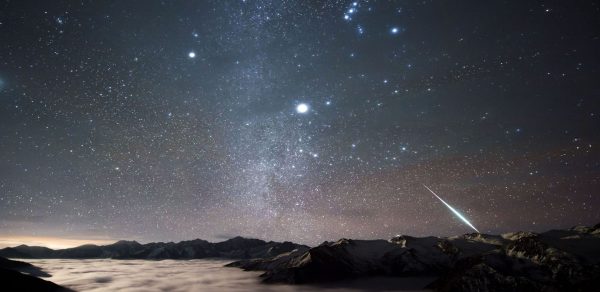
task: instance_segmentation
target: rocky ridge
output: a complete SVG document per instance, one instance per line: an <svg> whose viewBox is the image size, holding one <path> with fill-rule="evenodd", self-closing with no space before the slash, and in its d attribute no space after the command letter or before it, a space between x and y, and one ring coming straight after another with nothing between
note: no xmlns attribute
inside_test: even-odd
<svg viewBox="0 0 600 292"><path fill-rule="evenodd" d="M554 230L542 233L522 232L493 235L474 233L449 238L398 236L388 240L359 240L341 239L335 242L327 242L307 250L297 249L269 258L240 260L227 265L248 270L264 270L263 281L269 283L290 283L294 284L317 283L371 276L410 277L436 277L426 288L442 291L596 291L600 285L600 224L593 227L576 227L566 230Z"/></svg>

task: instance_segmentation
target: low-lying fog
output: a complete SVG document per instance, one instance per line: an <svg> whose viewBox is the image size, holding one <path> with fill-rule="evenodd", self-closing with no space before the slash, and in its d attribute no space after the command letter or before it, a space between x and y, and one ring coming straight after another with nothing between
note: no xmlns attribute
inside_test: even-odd
<svg viewBox="0 0 600 292"><path fill-rule="evenodd" d="M164 260L160 261L140 260L122 260L100 259L83 260L61 259L41 259L35 260L27 259L26 261L42 268L52 276L45 279L78 291L225 291L339 291L373 289L380 290L382 285L387 286L384 290L394 287L415 288L415 283L409 279L404 279L401 283L389 278L364 280L347 282L342 288L338 285L317 287L311 286L272 285L260 284L259 272L248 272L235 268L228 268L222 266L231 261L217 260Z"/></svg>
<svg viewBox="0 0 600 292"><path fill-rule="evenodd" d="M166 260L159 261L137 260L118 260L102 259L82 260L60 259L49 259L45 260L29 260L27 261L42 268L52 276L46 279L78 291L120 291L124 290L135 291L216 291L220 290L239 291L248 290L248 287L258 284L257 277L260 273L250 272L245 272L235 268L226 268L222 266L229 261L215 260L190 260L186 261Z"/></svg>

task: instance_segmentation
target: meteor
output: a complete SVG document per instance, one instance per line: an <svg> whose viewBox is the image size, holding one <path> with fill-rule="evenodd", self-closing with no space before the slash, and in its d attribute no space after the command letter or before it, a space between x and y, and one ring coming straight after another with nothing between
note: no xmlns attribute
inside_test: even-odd
<svg viewBox="0 0 600 292"><path fill-rule="evenodd" d="M447 207L458 217L466 224L478 233L480 233L478 229L477 229L461 214L451 206L447 203L427 186L423 184L424 187L429 191Z"/></svg>

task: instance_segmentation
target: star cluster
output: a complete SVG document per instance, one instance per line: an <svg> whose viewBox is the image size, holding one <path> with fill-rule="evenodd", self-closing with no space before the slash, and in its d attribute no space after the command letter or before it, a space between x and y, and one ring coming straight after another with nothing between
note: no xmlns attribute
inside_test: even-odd
<svg viewBox="0 0 600 292"><path fill-rule="evenodd" d="M571 3L528 1L464 2L430 1L83 1L2 1L0 9L0 237L21 235L173 241L194 238L217 240L238 235L311 244L339 238L388 238L396 234L445 235L469 232L421 184L427 184L484 232L531 230L599 223L600 137L600 53L600 8L595 0Z"/></svg>

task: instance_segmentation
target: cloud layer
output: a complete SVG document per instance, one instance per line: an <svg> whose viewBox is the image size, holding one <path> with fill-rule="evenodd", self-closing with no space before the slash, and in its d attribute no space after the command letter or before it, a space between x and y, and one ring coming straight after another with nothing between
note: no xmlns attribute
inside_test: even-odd
<svg viewBox="0 0 600 292"><path fill-rule="evenodd" d="M378 290L386 290L379 286L413 288L423 286L420 282L413 279L374 279L354 281L327 286L300 286L260 284L259 272L246 272L236 268L227 268L222 266L231 261L217 260L189 260L185 261L169 260L156 261L140 260L122 260L100 259L82 260L60 259L45 259L41 260L26 260L38 266L53 276L46 279L61 285L80 291L170 291L174 292L183 291L344 291L357 289L361 290L366 288Z"/></svg>

